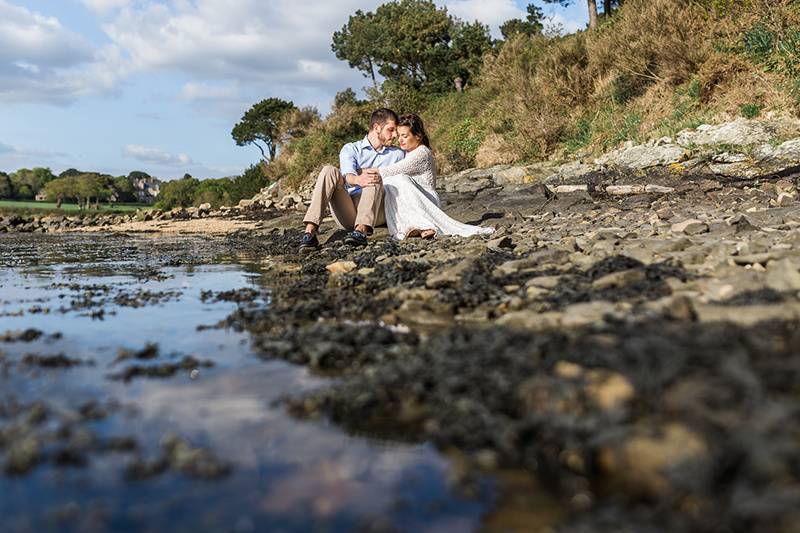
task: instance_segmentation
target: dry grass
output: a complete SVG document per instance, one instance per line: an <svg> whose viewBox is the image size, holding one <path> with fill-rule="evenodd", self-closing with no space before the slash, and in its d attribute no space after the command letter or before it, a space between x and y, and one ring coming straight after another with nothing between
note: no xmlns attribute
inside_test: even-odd
<svg viewBox="0 0 800 533"><path fill-rule="evenodd" d="M520 37L505 44L499 55L486 62L481 82L496 92L498 96L484 114L485 122L504 139L504 160L524 161L579 151L601 152L630 139L638 141L663 136L710 121L730 119L740 115L753 116L771 111L796 114L800 100L800 56L796 63L787 44L800 44L800 3L795 0L627 0L621 9L597 30L555 39ZM743 53L743 43L756 29L773 37L776 44L771 56L760 59ZM498 142L494 137L488 151L498 151Z"/></svg>
<svg viewBox="0 0 800 533"><path fill-rule="evenodd" d="M325 164L334 162L340 145L362 135L370 108L381 103L392 103L401 112L411 110L423 116L443 173L500 163L521 163L545 158L598 154L629 140L642 141L676 133L703 123L770 114L797 114L800 109L800 0L626 0L622 7L596 29L563 37L521 35L507 41L496 54L487 56L480 77L463 94L451 93L432 98L395 88L366 106L338 109L286 149L268 171L273 178L286 176L289 183L300 184Z"/></svg>

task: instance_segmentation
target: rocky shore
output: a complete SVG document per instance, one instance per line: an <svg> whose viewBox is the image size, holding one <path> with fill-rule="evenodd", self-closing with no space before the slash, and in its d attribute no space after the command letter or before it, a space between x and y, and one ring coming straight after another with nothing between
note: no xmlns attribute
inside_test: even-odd
<svg viewBox="0 0 800 533"><path fill-rule="evenodd" d="M285 406L299 417L327 417L353 431L406 440L433 441L443 450L459 450L476 471L522 470L556 495L564 511L549 527L569 531L797 531L800 520L800 248L800 141L794 121L737 121L625 148L591 161L471 170L440 179L445 209L458 219L497 228L492 236L391 242L382 229L362 250L343 245L342 234L327 223L321 250L302 255L296 250L305 192L282 191L280 183L233 210L152 214L149 229L161 218L240 217L253 225L227 235L226 246L259 258L271 291L270 307L243 307L218 326L249 330L261 358L284 359L339 378L331 386L305 396L287 396ZM32 224L7 223L6 232ZM55 228L76 229L63 220Z"/></svg>

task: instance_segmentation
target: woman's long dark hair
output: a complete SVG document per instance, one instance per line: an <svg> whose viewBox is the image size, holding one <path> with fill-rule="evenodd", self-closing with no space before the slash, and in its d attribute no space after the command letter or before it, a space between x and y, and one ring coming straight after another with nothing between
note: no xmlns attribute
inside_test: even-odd
<svg viewBox="0 0 800 533"><path fill-rule="evenodd" d="M429 148L431 148L429 139L424 127L422 120L418 115L412 114L405 114L399 117L398 127L403 126L408 127L413 135L420 138L421 144Z"/></svg>

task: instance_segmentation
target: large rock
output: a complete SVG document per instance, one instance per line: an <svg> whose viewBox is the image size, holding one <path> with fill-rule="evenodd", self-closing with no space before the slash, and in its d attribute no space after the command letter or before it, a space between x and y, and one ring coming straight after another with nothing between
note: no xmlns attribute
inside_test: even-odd
<svg viewBox="0 0 800 533"><path fill-rule="evenodd" d="M800 291L800 269L798 269L798 264L790 259L784 259L780 260L767 262L767 286L777 291Z"/></svg>
<svg viewBox="0 0 800 533"><path fill-rule="evenodd" d="M539 182L552 175L556 168L551 164L546 162L542 162L520 167L516 166L496 171L493 176L494 183L499 186L518 185L522 185Z"/></svg>
<svg viewBox="0 0 800 533"><path fill-rule="evenodd" d="M358 265L352 261L339 261L327 265L326 268L327 271L334 275L340 275L348 273L356 269Z"/></svg>
<svg viewBox="0 0 800 533"><path fill-rule="evenodd" d="M695 235L708 232L709 227L705 222L695 219L689 219L673 224L670 229L674 233L683 233L689 235Z"/></svg>
<svg viewBox="0 0 800 533"><path fill-rule="evenodd" d="M463 275L473 267L475 260L471 258L467 258L455 264L439 271L435 271L428 276L426 280L426 285L429 289L433 289L455 285L459 283Z"/></svg>
<svg viewBox="0 0 800 533"><path fill-rule="evenodd" d="M774 128L768 123L740 118L734 121L717 125L702 125L693 131L689 130L679 133L677 137L677 143L682 146L700 146L721 145L744 146L759 144L768 142L774 135Z"/></svg>
<svg viewBox="0 0 800 533"><path fill-rule="evenodd" d="M606 317L616 317L619 311L614 303L608 301L599 300L591 302L578 303L567 306L564 310L561 320L562 326L566 328L576 328L604 321Z"/></svg>
<svg viewBox="0 0 800 533"><path fill-rule="evenodd" d="M618 152L613 152L598 159L599 163L607 165L613 165L636 170L640 170L657 166L664 166L678 162L684 159L687 154L686 150L680 146L673 144L667 144L665 145L636 145L622 150Z"/></svg>
<svg viewBox="0 0 800 533"><path fill-rule="evenodd" d="M687 427L677 423L670 423L659 428L648 431L639 431L633 435L600 447L597 456L598 467L608 476L610 482L626 491L635 499L648 495L655 496L664 494L672 489L669 479L670 471L680 467L688 467L702 462L708 458L708 447L702 437Z"/></svg>

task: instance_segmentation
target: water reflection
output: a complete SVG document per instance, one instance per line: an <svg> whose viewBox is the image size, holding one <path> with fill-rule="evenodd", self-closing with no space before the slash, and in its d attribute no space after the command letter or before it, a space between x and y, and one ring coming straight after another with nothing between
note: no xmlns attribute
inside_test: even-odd
<svg viewBox="0 0 800 533"><path fill-rule="evenodd" d="M263 362L252 355L247 334L221 329L196 330L198 325L215 324L234 310L237 303L200 298L203 291L223 291L256 286L257 269L250 265L210 262L208 243L185 240L166 241L112 237L4 238L0 241L0 332L34 328L47 335L31 343L0 343L7 369L0 376L0 401L21 404L44 402L53 414L37 431L42 442L51 442L62 424L91 400L111 414L75 427L99 439L131 435L139 445L136 452L89 453L87 466L55 466L48 460L23 477L0 476L0 506L6 531L52 530L81 531L127 530L132 531L346 531L353 530L464 531L476 529L488 498L466 498L454 491L447 481L448 462L428 445L403 445L352 437L324 422L301 422L289 417L275 401L286 394L296 394L331 383L282 362ZM196 480L171 471L136 482L124 481L125 466L136 456L154 457L165 434L173 433L233 464L232 474L219 480ZM139 350L149 342L159 344L157 360L140 362L153 365L188 355L215 363L212 368L201 368L193 375L185 369L165 379L139 378L127 383L108 379L108 375L131 361L115 362L120 348ZM27 368L19 363L25 354L63 355L95 363L67 369ZM0 415L0 430L10 428L20 421ZM143 293L171 295L141 302ZM269 295L264 293L257 304L266 305Z"/></svg>

